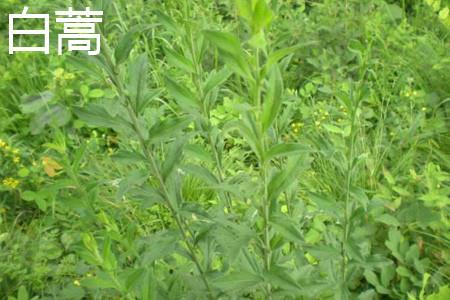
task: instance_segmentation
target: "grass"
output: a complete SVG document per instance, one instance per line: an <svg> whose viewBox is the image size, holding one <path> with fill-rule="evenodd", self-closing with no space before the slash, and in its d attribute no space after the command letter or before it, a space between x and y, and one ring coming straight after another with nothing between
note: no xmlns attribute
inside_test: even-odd
<svg viewBox="0 0 450 300"><path fill-rule="evenodd" d="M10 1L0 3L0 299L447 299L449 295L449 133L450 63L448 2L428 0L308 1L205 1L74 1L73 7L92 7L105 11L104 21L97 29L102 35L101 55L90 57L77 52L62 55L30 53L7 54L7 14L21 12L25 3L35 13L48 13L67 6L63 1ZM52 27L52 48L60 29Z"/></svg>

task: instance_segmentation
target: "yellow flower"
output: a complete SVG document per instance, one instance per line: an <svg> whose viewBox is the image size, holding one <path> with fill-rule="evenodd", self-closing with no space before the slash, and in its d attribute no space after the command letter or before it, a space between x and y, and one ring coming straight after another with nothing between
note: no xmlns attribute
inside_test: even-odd
<svg viewBox="0 0 450 300"><path fill-rule="evenodd" d="M54 71L54 76L56 80L58 80L62 79L62 78L64 74L64 70L63 68L59 68Z"/></svg>
<svg viewBox="0 0 450 300"><path fill-rule="evenodd" d="M20 181L16 179L10 177L5 179L2 182L3 185L8 187L14 189L19 185Z"/></svg>
<svg viewBox="0 0 450 300"><path fill-rule="evenodd" d="M6 142L4 142L1 138L0 141L0 148L5 148L7 146Z"/></svg>
<svg viewBox="0 0 450 300"><path fill-rule="evenodd" d="M81 284L79 280L74 280L73 284L74 282L74 285L78 286L82 285Z"/></svg>
<svg viewBox="0 0 450 300"><path fill-rule="evenodd" d="M13 162L16 164L20 163L20 157L16 156L14 157L13 158Z"/></svg>

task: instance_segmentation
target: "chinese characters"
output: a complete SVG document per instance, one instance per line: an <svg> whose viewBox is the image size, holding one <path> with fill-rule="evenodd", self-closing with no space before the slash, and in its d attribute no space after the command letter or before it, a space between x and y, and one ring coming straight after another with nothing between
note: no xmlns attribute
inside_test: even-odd
<svg viewBox="0 0 450 300"><path fill-rule="evenodd" d="M58 54L62 56L64 46L67 45L67 51L84 51L91 55L99 55L101 46L100 34L96 33L95 28L96 24L102 23L103 11L91 11L88 6L85 11L74 11L71 6L67 11L56 11L56 22L64 25L64 32L58 35ZM9 54L13 54L16 52L42 52L46 54L50 54L50 18L48 14L28 14L28 7L25 7L21 14L11 14L9 17ZM35 29L31 30L15 29L14 24L16 19L35 19L43 22L43 29ZM26 35L42 36L44 40L44 45L15 46L15 37L28 36ZM22 43L22 38L18 40Z"/></svg>

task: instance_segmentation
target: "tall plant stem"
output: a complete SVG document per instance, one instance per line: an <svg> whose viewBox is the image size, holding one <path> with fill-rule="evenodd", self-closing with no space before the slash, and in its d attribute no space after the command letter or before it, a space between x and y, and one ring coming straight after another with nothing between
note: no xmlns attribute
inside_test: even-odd
<svg viewBox="0 0 450 300"><path fill-rule="evenodd" d="M263 219L263 251L264 265L266 272L269 272L271 268L272 252L270 242L270 202L268 188L268 168L267 163L264 159L267 148L268 141L267 140L267 136L265 132L263 132L262 119L263 110L262 105L261 88L262 84L260 60L260 50L256 48L255 59L255 72L254 103L257 107L258 116L258 123L260 124L260 128L263 153L262 152L262 157L259 157L260 173L263 183L263 197L261 205L261 212ZM272 299L272 288L269 282L266 287L267 291L267 295L268 299Z"/></svg>
<svg viewBox="0 0 450 300"><path fill-rule="evenodd" d="M132 122L132 126L137 136L145 156L150 164L150 172L155 175L162 192L166 206L168 207L181 235L184 242L195 265L203 283L208 293L208 298L213 300L213 295L212 290L206 277L205 272L202 267L196 253L194 243L189 239L188 232L191 237L194 236L192 232L187 226L182 218L177 212L170 200L170 193L169 193L163 177L159 169L154 156L148 145L145 141L145 139L138 125L138 120L137 113L131 99L129 97L126 93L122 83L116 75L117 71L113 76L111 73L111 80L116 87L120 98L126 105L128 114ZM107 53L106 58L109 64L115 68L110 55L109 51L104 51Z"/></svg>
<svg viewBox="0 0 450 300"><path fill-rule="evenodd" d="M206 140L213 153L214 160L218 178L220 184L225 182L224 172L221 159L219 154L217 150L217 146L212 137L210 129L212 125L210 119L211 118L210 107L207 106L206 101L206 96L201 84L201 80L203 77L203 69L200 61L197 55L197 50L195 46L191 28L187 25L186 29L189 39L189 46L193 61L195 70L195 73L192 74L192 79L197 93L199 97L202 104L202 113L206 120L208 129L207 136ZM230 194L227 192L223 192L224 197L226 202L225 204L229 213L233 212L232 211L232 202Z"/></svg>

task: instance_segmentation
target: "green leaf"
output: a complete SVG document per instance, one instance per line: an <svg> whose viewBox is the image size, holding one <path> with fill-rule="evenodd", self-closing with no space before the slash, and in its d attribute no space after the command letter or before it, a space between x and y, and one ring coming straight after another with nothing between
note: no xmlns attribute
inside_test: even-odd
<svg viewBox="0 0 450 300"><path fill-rule="evenodd" d="M279 144L271 147L266 154L266 160L269 161L279 157L296 155L301 154L306 154L306 155L310 153L311 149L309 146L298 144Z"/></svg>
<svg viewBox="0 0 450 300"><path fill-rule="evenodd" d="M111 238L106 236L103 246L102 256L103 260L103 264L102 266L105 270L112 271L117 269L117 260L111 248Z"/></svg>
<svg viewBox="0 0 450 300"><path fill-rule="evenodd" d="M91 98L101 98L105 96L105 92L103 90L99 89L95 89L90 91L89 90L88 97Z"/></svg>
<svg viewBox="0 0 450 300"><path fill-rule="evenodd" d="M288 240L296 243L303 244L304 240L302 235L300 231L295 225L295 223L287 217L282 215L278 216L273 216L270 218L270 222L277 232L279 232L282 236Z"/></svg>
<svg viewBox="0 0 450 300"><path fill-rule="evenodd" d="M30 128L31 134L35 135L40 133L47 125L58 127L64 126L70 121L72 116L67 107L63 106L59 104L55 104L50 106L45 111L44 109L38 113L36 113L30 122Z"/></svg>
<svg viewBox="0 0 450 300"><path fill-rule="evenodd" d="M54 94L50 91L46 91L34 96L30 96L22 98L22 103L20 107L23 113L28 114L37 112L42 108L46 106L54 98Z"/></svg>
<svg viewBox="0 0 450 300"><path fill-rule="evenodd" d="M200 107L199 102L197 98L188 88L177 82L169 77L165 78L167 88L172 97L173 97L180 106L180 107L186 109L184 110L190 111L194 108L197 109Z"/></svg>
<svg viewBox="0 0 450 300"><path fill-rule="evenodd" d="M201 166L190 164L183 166L183 170L187 173L192 175L208 184L210 184L214 185L219 183L219 182L215 175L210 171L208 169Z"/></svg>
<svg viewBox="0 0 450 300"><path fill-rule="evenodd" d="M148 59L146 54L141 54L130 64L129 69L129 77L128 90L131 101L134 103L136 109L141 108L141 104L144 100L144 96L147 90L148 74Z"/></svg>
<svg viewBox="0 0 450 300"><path fill-rule="evenodd" d="M204 90L205 94L207 94L213 90L213 89L222 84L230 77L232 73L227 67L224 68L218 72L213 71L209 76L204 86Z"/></svg>
<svg viewBox="0 0 450 300"><path fill-rule="evenodd" d="M146 158L141 154L135 151L132 151L120 150L112 156L113 160L126 164L144 162L146 161Z"/></svg>
<svg viewBox="0 0 450 300"><path fill-rule="evenodd" d="M239 16L243 17L245 19L249 22L251 22L252 21L254 5L255 4L253 0L236 0L236 3Z"/></svg>
<svg viewBox="0 0 450 300"><path fill-rule="evenodd" d="M336 126L329 124L325 124L323 125L325 129L329 132L336 134L342 135L343 136L345 135L344 130Z"/></svg>
<svg viewBox="0 0 450 300"><path fill-rule="evenodd" d="M302 43L292 47L284 48L275 51L269 54L267 61L264 66L261 74L263 78L267 73L271 71L272 67L278 63L279 61L288 56L294 53L303 47L310 46L318 43L316 42L318 41L309 41L311 42Z"/></svg>
<svg viewBox="0 0 450 300"><path fill-rule="evenodd" d="M166 57L171 65L189 73L195 73L195 68L193 62L184 56L171 49L168 48L164 48L164 50Z"/></svg>
<svg viewBox="0 0 450 300"><path fill-rule="evenodd" d="M227 53L238 56L241 54L242 50L240 45L240 41L233 35L228 33L216 31L211 31L207 30L209 31L204 31L204 33L207 39L213 43L217 48Z"/></svg>
<svg viewBox="0 0 450 300"><path fill-rule="evenodd" d="M239 272L233 273L219 278L213 281L213 284L221 290L230 292L232 291L236 291L249 289L255 287L255 286L264 282L264 280L261 276L246 271L240 270Z"/></svg>
<svg viewBox="0 0 450 300"><path fill-rule="evenodd" d="M258 157L262 157L262 147L258 132L255 132L255 126L250 126L246 124L247 123L241 120L237 120L237 121L230 122L228 125L229 128L237 129L242 136L250 146L254 152Z"/></svg>
<svg viewBox="0 0 450 300"><path fill-rule="evenodd" d="M331 246L325 245L317 245L319 246L315 246L305 247L308 252L312 255L320 260L330 260L337 259L340 255L340 251L337 249Z"/></svg>
<svg viewBox="0 0 450 300"><path fill-rule="evenodd" d="M440 287L438 292L430 295L425 299L427 300L446 300L450 299L450 287L447 285Z"/></svg>
<svg viewBox="0 0 450 300"><path fill-rule="evenodd" d="M303 292L301 288L293 278L288 274L288 270L283 270L283 269L279 267L274 267L276 268L271 268L271 270L263 276L265 277L267 282L269 282L274 286L281 288L284 291L289 291L292 293L298 293Z"/></svg>
<svg viewBox="0 0 450 300"><path fill-rule="evenodd" d="M125 277L125 286L127 290L130 290L136 286L146 274L146 269L144 268L140 268L136 269L132 269L128 270L122 274L121 273L121 277Z"/></svg>
<svg viewBox="0 0 450 300"><path fill-rule="evenodd" d="M18 171L18 173L19 177L23 178L28 176L30 173L29 169L28 169L24 167L22 168Z"/></svg>
<svg viewBox="0 0 450 300"><path fill-rule="evenodd" d="M165 160L162 166L162 175L164 180L166 180L180 162L182 158L183 152L183 148L185 144L185 139L178 139L174 142L173 142L168 150L166 155Z"/></svg>
<svg viewBox="0 0 450 300"><path fill-rule="evenodd" d="M97 64L93 64L88 60L86 60L86 56L82 55L78 56L70 55L72 56L67 56L67 60L75 69L79 71L83 71L84 73L89 75L93 78L97 79L103 78L102 68L99 68Z"/></svg>
<svg viewBox="0 0 450 300"><path fill-rule="evenodd" d="M257 33L264 29L265 28L271 23L273 16L273 14L269 6L266 1L267 0L258 0L256 4L253 12L252 21L252 27L253 33Z"/></svg>
<svg viewBox="0 0 450 300"><path fill-rule="evenodd" d="M276 118L281 108L282 102L283 85L283 81L280 70L279 68L275 68L271 74L269 81L268 91L264 100L263 108L262 123L264 132L270 127Z"/></svg>
<svg viewBox="0 0 450 300"><path fill-rule="evenodd" d="M118 44L115 49L114 53L116 61L117 64L121 64L125 62L134 46L134 38L136 33L135 30L131 30L124 34L121 38Z"/></svg>
<svg viewBox="0 0 450 300"><path fill-rule="evenodd" d="M27 300L29 299L29 295L27 290L25 286L20 286L18 290L18 296L17 300Z"/></svg>
<svg viewBox="0 0 450 300"><path fill-rule="evenodd" d="M178 33L180 30L178 25L174 22L172 18L169 17L169 16L158 10L159 11L155 11L156 17L157 15L158 20L165 28L173 33Z"/></svg>
<svg viewBox="0 0 450 300"><path fill-rule="evenodd" d="M34 201L37 197L36 193L32 191L24 191L21 196L23 200L28 201Z"/></svg>
<svg viewBox="0 0 450 300"><path fill-rule="evenodd" d="M377 275L372 271L370 270L365 270L364 272L364 276L369 283L373 285L376 289L378 293L385 294L390 294L390 290L389 290L382 286L378 279Z"/></svg>
<svg viewBox="0 0 450 300"><path fill-rule="evenodd" d="M210 152L207 151L202 145L194 144L188 144L190 145L186 145L185 150L186 156L190 158L195 158L201 161L213 163L215 161L214 160Z"/></svg>
<svg viewBox="0 0 450 300"><path fill-rule="evenodd" d="M111 128L119 132L123 132L128 133L133 131L131 124L126 120L119 116L112 117L102 106L95 104L91 103L84 108L75 108L74 111L79 118L90 126L99 127Z"/></svg>
<svg viewBox="0 0 450 300"><path fill-rule="evenodd" d="M98 277L85 278L81 280L81 286L92 289L117 289L117 285L114 282L110 276L106 275L105 276L103 272L102 273L97 276Z"/></svg>
<svg viewBox="0 0 450 300"><path fill-rule="evenodd" d="M383 214L383 215L376 217L376 221L383 223L390 226L396 226L394 227L400 226L400 224L399 222L394 216L386 214Z"/></svg>
<svg viewBox="0 0 450 300"><path fill-rule="evenodd" d="M269 184L268 191L268 196L271 201L277 199L280 194L296 181L296 179L301 171L306 169L309 167L310 161L309 159L299 158L296 157L289 159L286 166L272 178Z"/></svg>
<svg viewBox="0 0 450 300"><path fill-rule="evenodd" d="M191 118L187 117L179 117L177 118L173 118L165 120L166 121L159 122L150 129L149 136L151 141L155 143L167 139L176 137L179 133L181 131L187 127L191 122Z"/></svg>

